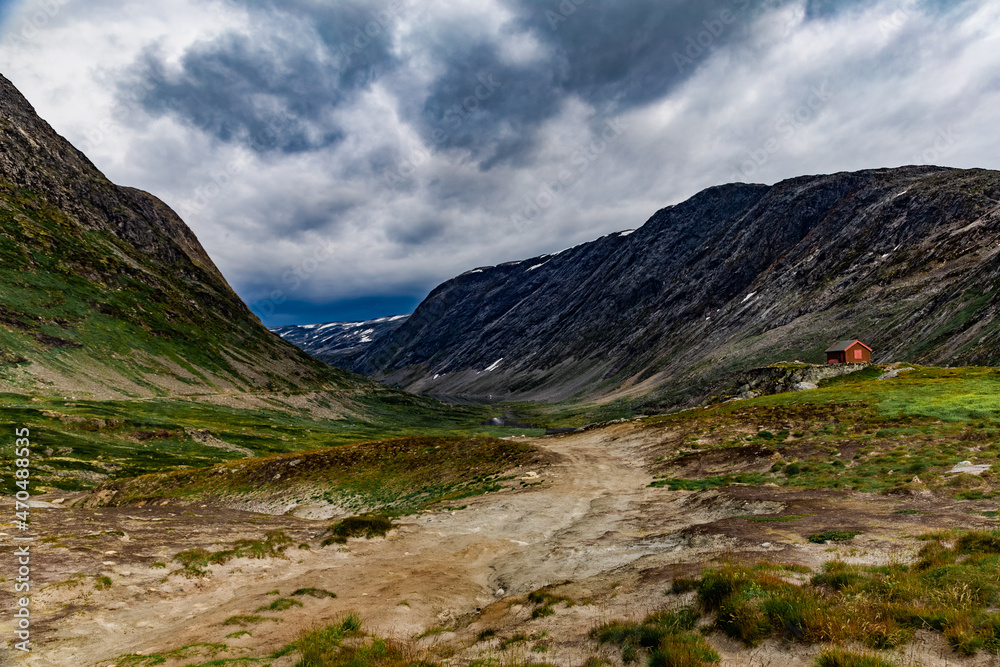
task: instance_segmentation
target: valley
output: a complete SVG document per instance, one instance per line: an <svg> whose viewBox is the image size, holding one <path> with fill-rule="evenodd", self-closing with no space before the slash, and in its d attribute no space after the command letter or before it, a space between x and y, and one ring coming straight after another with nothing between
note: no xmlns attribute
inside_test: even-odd
<svg viewBox="0 0 1000 667"><path fill-rule="evenodd" d="M663 416L632 418L555 436L445 441L419 438L357 446L363 451L383 451L373 469L335 457L314 465L302 453L222 463L219 470L172 472L106 484L95 492L53 492L37 498L34 528L47 535L37 552L42 589L34 596L40 643L25 664L146 665L300 665L307 647L326 651L327 664L498 664L617 664L648 649L598 641L608 623L643 623L668 637L667 646L701 646L719 658L690 664L809 666L835 646L895 665L990 665L994 646L991 573L1000 554L995 535L1000 487L993 472L951 473L957 464L995 465L1000 454L993 414L1000 376L996 368L916 368L879 381L890 368L872 369L823 381L818 389L732 401ZM801 610L784 617L765 605L752 626L731 625L709 596L708 583L722 576L758 582L777 601L826 599L825 612ZM275 495L295 495L301 479L275 475L302 466L339 489L384 488L349 508L327 496L335 511L325 514L273 506ZM394 524L384 536L336 538L330 528L346 513L387 515ZM883 597L876 607L852 603L896 580L910 591L904 598ZM694 634L662 626L663 612L692 609ZM461 485L420 496L429 481L489 482L466 495ZM389 642L381 655L357 654L375 635ZM836 613L846 613L857 622L838 623ZM235 475L221 487L210 480ZM364 628L351 631L354 613Z"/></svg>

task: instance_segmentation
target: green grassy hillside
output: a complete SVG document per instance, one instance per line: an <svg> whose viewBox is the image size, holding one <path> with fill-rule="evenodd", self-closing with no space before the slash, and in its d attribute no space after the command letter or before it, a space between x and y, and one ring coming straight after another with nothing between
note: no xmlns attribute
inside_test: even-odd
<svg viewBox="0 0 1000 667"><path fill-rule="evenodd" d="M385 388L356 395L351 401L352 413L336 418L317 418L312 408L296 408L290 402L295 396L257 396L260 407L228 406L175 398L107 401L38 399L16 394L0 394L0 430L10 433L16 428L29 427L33 438L33 493L54 489L71 491L91 489L104 482L158 472L203 468L222 462L293 452L303 452L374 439L417 435L439 437L456 436L483 437L521 434L524 430L482 425L496 410L486 407L455 407ZM0 449L0 469L13 466L13 448ZM9 476L0 487L5 494L15 491L13 477ZM317 394L312 400L322 403L325 394Z"/></svg>
<svg viewBox="0 0 1000 667"><path fill-rule="evenodd" d="M679 457L661 462L661 478L653 484L675 489L694 489L738 483L754 485L772 484L803 488L829 488L908 493L924 489L940 491L960 499L987 499L1000 495L1000 487L992 470L980 476L945 474L958 463L996 464L1000 458L1000 369L989 367L942 368L917 366L890 379L878 380L885 367L872 367L864 371L822 382L818 389L730 402L651 419L652 423L681 428L686 446ZM695 475L683 473L693 469L692 462L709 458L718 462L713 469ZM770 462L764 468L737 470L753 448L754 458Z"/></svg>
<svg viewBox="0 0 1000 667"><path fill-rule="evenodd" d="M239 503L245 500L259 507L273 501L286 506L306 502L332 504L340 509L358 513L375 511L391 515L413 513L431 504L450 501L499 489L497 483L505 470L534 459L533 448L523 443L486 437L408 437L360 443L326 449L231 462L196 470L150 475L101 485L90 501L105 505L121 505L165 499L185 501Z"/></svg>
<svg viewBox="0 0 1000 667"><path fill-rule="evenodd" d="M316 386L357 385L346 373L324 368L267 333L234 295L226 294L212 276L192 263L179 272L145 256L109 231L82 229L39 194L0 183L0 381L9 388L19 388L126 397L229 390L282 389L310 384Z"/></svg>

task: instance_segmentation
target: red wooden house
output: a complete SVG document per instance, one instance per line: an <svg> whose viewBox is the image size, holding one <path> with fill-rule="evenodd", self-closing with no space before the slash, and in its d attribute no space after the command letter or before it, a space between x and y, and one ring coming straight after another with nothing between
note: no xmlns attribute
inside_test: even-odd
<svg viewBox="0 0 1000 667"><path fill-rule="evenodd" d="M826 350L827 360L827 364L848 363L870 363L872 349L857 339L853 339L838 342Z"/></svg>

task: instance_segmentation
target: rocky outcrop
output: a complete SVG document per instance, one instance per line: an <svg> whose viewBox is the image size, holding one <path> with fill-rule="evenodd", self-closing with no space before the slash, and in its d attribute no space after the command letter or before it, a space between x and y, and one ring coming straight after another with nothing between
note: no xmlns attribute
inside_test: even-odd
<svg viewBox="0 0 1000 667"><path fill-rule="evenodd" d="M822 380L849 374L868 368L871 364L863 363L818 365L790 364L779 364L743 371L735 375L729 388L716 398L722 400L734 398L743 399L792 391L803 391L817 388Z"/></svg>
<svg viewBox="0 0 1000 667"><path fill-rule="evenodd" d="M908 167L795 178L773 185L732 184L710 188L684 202L659 211L636 231L618 233L551 255L470 271L438 286L399 330L373 344L354 368L387 382L427 393L557 400L573 397L648 395L651 409L693 402L720 389L731 373L793 357L821 364L825 347L842 338L860 338L873 347L875 363L899 360L933 364L1000 364L1000 323L995 296L1000 283L1000 173L993 171Z"/></svg>

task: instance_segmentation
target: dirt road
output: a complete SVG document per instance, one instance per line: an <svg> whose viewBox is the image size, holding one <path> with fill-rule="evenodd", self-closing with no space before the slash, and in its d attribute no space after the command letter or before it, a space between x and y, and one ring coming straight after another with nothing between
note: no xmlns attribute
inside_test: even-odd
<svg viewBox="0 0 1000 667"><path fill-rule="evenodd" d="M302 630L329 621L348 610L362 613L373 631L410 639L431 630L418 644L431 652L450 642L449 654L470 658L483 649L471 636L480 629L530 623L524 593L558 583L576 599L589 601L531 625L551 629L545 661L579 665L588 628L607 616L640 614L662 605L664 585L688 564L703 563L728 552L779 553L799 561L829 557L776 524L751 524L735 517L779 512L789 503L823 512L839 512L850 499L800 492L738 488L725 491L675 492L649 487L651 458L676 446L675 434L630 423L535 441L550 454L548 464L535 470L519 470L510 489L462 501L467 507L406 517L387 539L353 540L345 546L319 547L318 536L329 523L254 514L224 508L163 506L118 509L36 508L38 528L51 538L38 546L35 571L45 587L33 597L36 649L19 663L30 666L112 665L125 654L161 654L195 644L226 645L220 657L263 656L295 639ZM195 580L171 573L175 553L193 547L216 549L242 538L257 538L278 527L296 540L285 559L237 560L213 567L211 576ZM298 597L302 604L280 612L258 611L272 601L307 587L336 592L337 599ZM192 648L163 663L169 666L207 661L207 649ZM239 626L226 619L254 614L266 619ZM278 667L295 663L292 656L272 661ZM111 578L109 587L98 585L100 575ZM5 621L0 629L6 639L12 630Z"/></svg>

